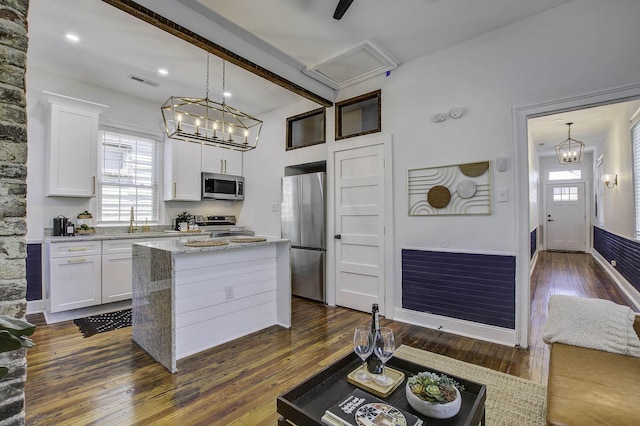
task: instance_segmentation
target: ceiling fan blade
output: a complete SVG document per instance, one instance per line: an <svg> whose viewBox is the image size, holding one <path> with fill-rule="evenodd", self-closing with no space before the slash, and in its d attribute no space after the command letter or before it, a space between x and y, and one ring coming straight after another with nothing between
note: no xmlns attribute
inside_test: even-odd
<svg viewBox="0 0 640 426"><path fill-rule="evenodd" d="M333 19L340 20L343 16L352 3L354 1L352 0L340 0L337 6L333 15Z"/></svg>

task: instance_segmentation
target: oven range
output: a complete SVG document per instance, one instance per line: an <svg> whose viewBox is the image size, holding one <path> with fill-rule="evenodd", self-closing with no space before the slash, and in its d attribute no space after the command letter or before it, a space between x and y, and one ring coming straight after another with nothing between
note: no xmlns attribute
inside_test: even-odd
<svg viewBox="0 0 640 426"><path fill-rule="evenodd" d="M211 236L216 237L235 236L239 235L244 236L254 236L255 234L253 231L245 230L243 226L237 226L235 216L231 215L226 216L212 215L194 215L194 221L197 226L198 224L199 229L212 232Z"/></svg>

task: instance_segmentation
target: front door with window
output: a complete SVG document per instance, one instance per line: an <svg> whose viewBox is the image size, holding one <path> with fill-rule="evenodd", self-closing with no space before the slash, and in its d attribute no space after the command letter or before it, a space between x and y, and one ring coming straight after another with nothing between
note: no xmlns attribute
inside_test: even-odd
<svg viewBox="0 0 640 426"><path fill-rule="evenodd" d="M546 245L548 250L571 251L586 251L586 219L585 188L584 182L574 182L565 184L547 184L546 199Z"/></svg>

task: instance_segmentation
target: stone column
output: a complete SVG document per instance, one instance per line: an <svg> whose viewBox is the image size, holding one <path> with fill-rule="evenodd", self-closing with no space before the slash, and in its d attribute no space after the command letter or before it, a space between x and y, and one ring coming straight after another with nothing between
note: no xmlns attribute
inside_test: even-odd
<svg viewBox="0 0 640 426"><path fill-rule="evenodd" d="M27 33L27 22L28 0L0 0L0 314L23 318L26 313L26 189L27 129L25 83L26 55L28 42ZM26 378L26 352L24 349L0 354L0 365L11 367L9 373L0 384L0 425L25 425L24 396L24 386Z"/></svg>

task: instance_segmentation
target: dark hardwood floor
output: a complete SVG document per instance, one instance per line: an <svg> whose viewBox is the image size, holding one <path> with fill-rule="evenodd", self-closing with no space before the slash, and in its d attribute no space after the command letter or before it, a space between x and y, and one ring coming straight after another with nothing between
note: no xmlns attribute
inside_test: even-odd
<svg viewBox="0 0 640 426"><path fill-rule="evenodd" d="M178 361L179 372L173 376L131 341L131 328L126 328L84 338L72 321L46 325L41 316L28 316L38 327L33 337L38 346L28 350L28 375L26 387L26 412L28 425L129 425L138 424L229 425L275 425L277 418L275 397L350 351L354 325L369 324L369 315L344 308L333 308L294 297L292 328L272 327ZM587 254L542 252L531 280L531 345L529 350L508 347L384 319L381 323L394 329L398 345L406 344L542 383L547 381L548 352L540 336L545 321L548 295L557 293L603 298L631 306L591 256Z"/></svg>

